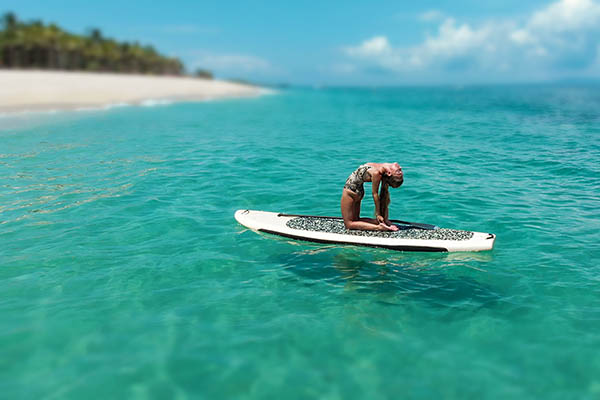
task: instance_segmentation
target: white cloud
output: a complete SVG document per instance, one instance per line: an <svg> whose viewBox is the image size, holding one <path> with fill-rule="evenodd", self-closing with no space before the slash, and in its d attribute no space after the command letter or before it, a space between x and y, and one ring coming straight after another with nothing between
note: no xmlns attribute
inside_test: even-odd
<svg viewBox="0 0 600 400"><path fill-rule="evenodd" d="M508 75L528 71L532 74L536 71L578 71L590 68L599 56L598 43L600 39L600 5L591 0L559 0L533 13L521 23L513 20L489 20L477 25L458 23L452 18L445 18L439 25L436 33L428 36L420 43L412 47L397 47L392 45L386 36L380 35L364 41L358 45L344 48L344 52L347 56L360 61L366 66L374 66L397 72L448 71L478 71L483 74L495 73ZM433 18L435 14L431 12L426 18Z"/></svg>
<svg viewBox="0 0 600 400"><path fill-rule="evenodd" d="M454 19L448 18L439 26L437 35L427 37L425 41L416 47L408 48L393 47L385 36L378 36L363 42L357 46L344 49L346 54L352 57L373 62L384 68L397 70L418 69L434 64L471 54L477 50L489 52L493 52L495 48L490 39L494 32L491 26L484 26L475 30L467 24L457 25Z"/></svg>
<svg viewBox="0 0 600 400"><path fill-rule="evenodd" d="M537 31L556 32L563 32L573 30L578 31L591 28L598 28L600 16L600 5L596 4L591 0L563 0L552 4L545 8L533 14L528 23L528 29Z"/></svg>
<svg viewBox="0 0 600 400"><path fill-rule="evenodd" d="M356 47L350 47L345 50L350 56L364 57L379 56L386 55L392 50L387 38L383 36L377 36L365 41L360 45Z"/></svg>
<svg viewBox="0 0 600 400"><path fill-rule="evenodd" d="M475 49L485 47L491 33L491 28L485 26L479 29L473 29L467 24L457 25L454 19L448 18L439 27L438 35L433 37L428 37L421 47L417 52L429 58L459 56L469 52Z"/></svg>
<svg viewBox="0 0 600 400"><path fill-rule="evenodd" d="M438 21L444 18L444 14L441 11L437 10L430 10L428 11L423 13L419 15L419 20L426 22Z"/></svg>

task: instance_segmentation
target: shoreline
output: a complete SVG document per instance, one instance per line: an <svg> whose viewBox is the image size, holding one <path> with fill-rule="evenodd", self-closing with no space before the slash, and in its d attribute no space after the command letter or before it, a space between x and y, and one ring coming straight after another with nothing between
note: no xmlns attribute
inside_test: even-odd
<svg viewBox="0 0 600 400"><path fill-rule="evenodd" d="M269 90L260 87L230 82L189 77L144 75L110 73L31 70L0 70L0 115L45 112L104 109L128 105L156 105L187 101L205 101L230 98L254 97L265 93Z"/></svg>

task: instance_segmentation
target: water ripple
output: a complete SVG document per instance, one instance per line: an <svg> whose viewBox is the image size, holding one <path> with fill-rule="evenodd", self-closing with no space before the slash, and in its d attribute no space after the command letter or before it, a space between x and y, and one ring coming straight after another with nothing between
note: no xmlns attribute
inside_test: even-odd
<svg viewBox="0 0 600 400"><path fill-rule="evenodd" d="M296 90L252 100L173 104L158 108L127 108L69 118L65 115L2 133L0 159L0 275L4 290L0 307L0 342L6 351L1 376L7 398L36 397L108 398L141 396L262 398L297 393L302 397L385 398L408 392L418 397L591 398L598 391L600 366L594 357L600 326L598 253L600 145L600 99L595 89L551 87ZM232 218L235 209L244 208L338 216L341 188L348 174L362 162L400 161L407 177L402 189L392 191L392 216L452 228L494 232L498 237L494 251L482 253L422 254L302 243L260 235L240 227ZM372 200L364 200L363 215L373 214Z"/></svg>

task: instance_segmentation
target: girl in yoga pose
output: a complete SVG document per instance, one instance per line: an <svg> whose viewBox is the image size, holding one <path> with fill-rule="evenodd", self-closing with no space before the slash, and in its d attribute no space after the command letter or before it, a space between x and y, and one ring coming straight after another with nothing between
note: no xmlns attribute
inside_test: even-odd
<svg viewBox="0 0 600 400"><path fill-rule="evenodd" d="M401 167L396 163L366 163L357 168L348 178L344 187L341 200L341 210L344 223L347 229L368 230L397 231L398 227L390 223L388 209L390 201L389 191L389 187L398 188L403 182L403 173ZM360 218L360 210L361 202L364 196L364 182L372 182L372 194L375 205L376 219L364 218Z"/></svg>

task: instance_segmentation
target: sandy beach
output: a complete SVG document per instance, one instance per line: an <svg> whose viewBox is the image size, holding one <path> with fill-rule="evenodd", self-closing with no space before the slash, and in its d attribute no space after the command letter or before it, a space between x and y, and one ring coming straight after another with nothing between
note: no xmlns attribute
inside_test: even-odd
<svg viewBox="0 0 600 400"><path fill-rule="evenodd" d="M205 100L232 97L258 96L263 89L253 86L216 80L210 80L188 77L160 76L102 73L47 71L0 70L0 112L36 111L98 107L120 103L137 104L150 100Z"/></svg>

